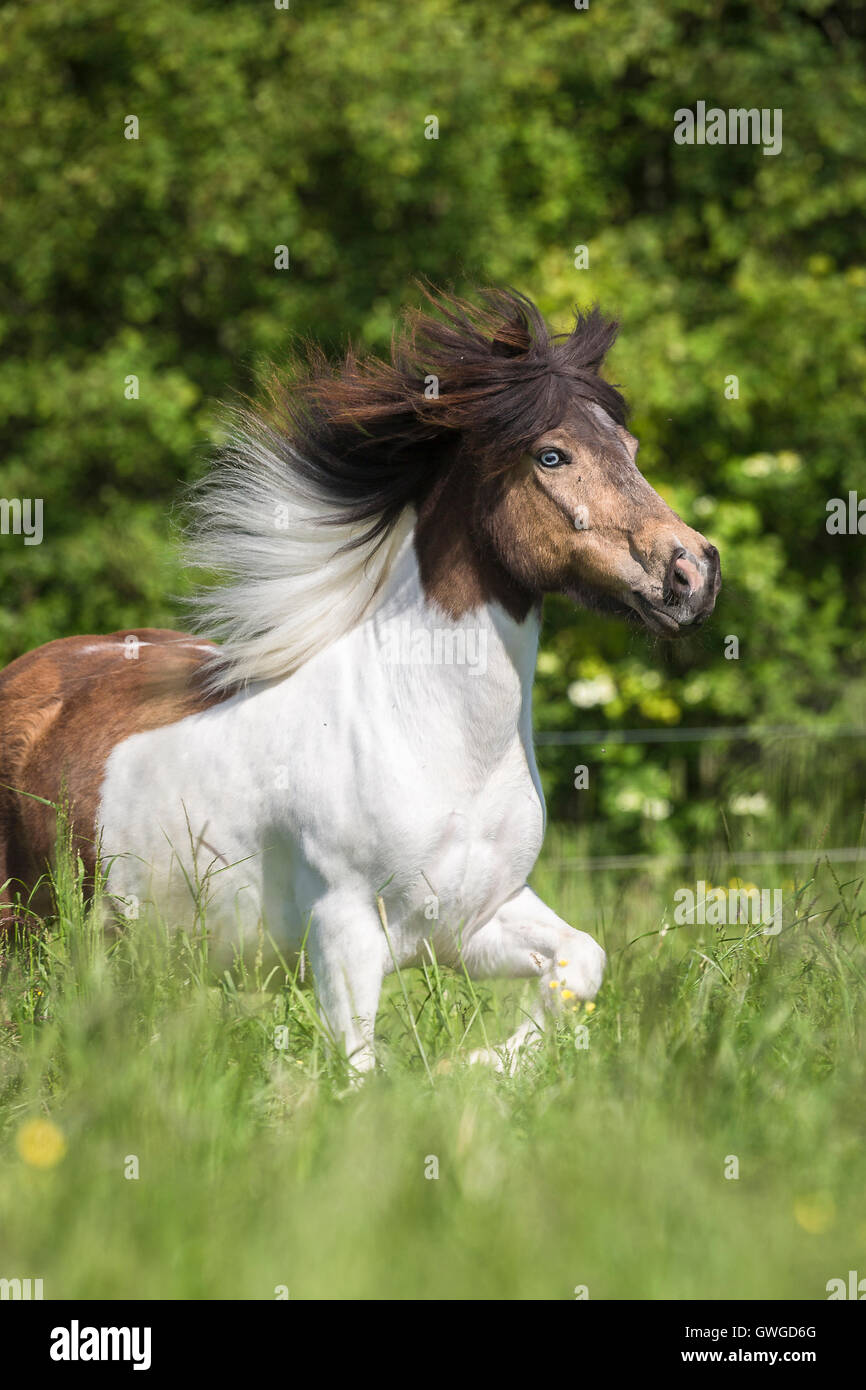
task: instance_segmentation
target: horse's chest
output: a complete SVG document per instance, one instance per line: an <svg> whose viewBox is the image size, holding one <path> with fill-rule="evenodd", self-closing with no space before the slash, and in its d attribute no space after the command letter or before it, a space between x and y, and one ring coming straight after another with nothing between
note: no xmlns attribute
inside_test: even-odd
<svg viewBox="0 0 866 1390"><path fill-rule="evenodd" d="M425 890L422 894L427 919L433 912L451 919L471 920L483 917L524 883L535 862L542 843L544 820L543 802L527 765L522 770L509 768L474 795L442 814L441 806L422 832L423 847L417 858Z"/></svg>

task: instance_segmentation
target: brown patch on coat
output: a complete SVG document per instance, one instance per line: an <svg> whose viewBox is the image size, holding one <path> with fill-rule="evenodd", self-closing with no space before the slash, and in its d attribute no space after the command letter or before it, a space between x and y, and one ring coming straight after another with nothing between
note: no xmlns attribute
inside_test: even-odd
<svg viewBox="0 0 866 1390"><path fill-rule="evenodd" d="M106 761L114 746L132 735L174 723L227 697L206 692L203 671L214 644L180 633L157 629L136 629L99 636L82 636L55 640L15 660L0 675L0 927L11 927L16 917L11 905L18 889L24 901L53 859L56 837L55 812L43 803L68 799L73 821L73 847L81 856L91 881L98 851L96 817ZM32 901L35 910L44 910L47 893Z"/></svg>
<svg viewBox="0 0 866 1390"><path fill-rule="evenodd" d="M517 581L494 549L488 535L494 507L493 498L487 498L467 467L457 463L451 471L442 475L419 510L414 540L422 584L426 595L454 620L495 600L519 623L525 619L536 597Z"/></svg>

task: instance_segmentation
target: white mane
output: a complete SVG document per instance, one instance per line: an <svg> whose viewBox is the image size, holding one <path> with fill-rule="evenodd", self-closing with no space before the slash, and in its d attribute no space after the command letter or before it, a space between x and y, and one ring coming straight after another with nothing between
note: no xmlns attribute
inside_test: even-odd
<svg viewBox="0 0 866 1390"><path fill-rule="evenodd" d="M354 627L372 610L395 558L416 517L408 506L382 541L367 541L348 548L345 544L369 529L369 523L338 524L332 521L335 505L291 467L292 452L284 443L282 459L253 433L237 427L223 451L221 465L203 485L194 503L198 524L185 553L190 565L216 574L218 582L189 600L197 615L196 630L221 643L208 679L209 689L218 693L243 683L286 677Z"/></svg>

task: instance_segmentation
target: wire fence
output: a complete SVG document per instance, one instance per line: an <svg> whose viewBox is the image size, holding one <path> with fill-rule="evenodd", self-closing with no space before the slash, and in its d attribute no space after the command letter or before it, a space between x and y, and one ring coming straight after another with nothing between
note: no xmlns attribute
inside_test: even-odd
<svg viewBox="0 0 866 1390"><path fill-rule="evenodd" d="M866 735L866 729L858 726L774 726L747 725L698 728L672 728L555 731L539 731L534 738L538 745L627 744L679 743L718 741L758 741L772 738L787 739L822 739L860 737Z"/></svg>
<svg viewBox="0 0 866 1390"><path fill-rule="evenodd" d="M610 869L640 869L686 867L698 867L709 862L753 866L765 864L816 865L822 862L847 863L866 861L866 848L849 847L841 848L803 850L751 851L740 853L733 851L709 851L701 855L691 853L618 855L551 860L546 863L549 868Z"/></svg>
<svg viewBox="0 0 866 1390"><path fill-rule="evenodd" d="M853 738L866 736L866 728L854 725L820 726L784 725L742 725L713 727L552 731L539 731L534 738L537 745L558 746L688 743L814 739ZM710 850L701 855L690 853L636 854L565 858L547 861L547 868L589 870L698 868L710 862L720 865L756 866L766 864L815 865L822 862L845 864L866 861L866 847L849 846L802 850L738 851Z"/></svg>

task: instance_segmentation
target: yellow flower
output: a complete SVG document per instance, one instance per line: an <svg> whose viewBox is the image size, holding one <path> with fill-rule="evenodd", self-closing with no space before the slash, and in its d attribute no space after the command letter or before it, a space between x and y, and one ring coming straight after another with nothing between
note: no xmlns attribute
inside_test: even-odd
<svg viewBox="0 0 866 1390"><path fill-rule="evenodd" d="M567 1000L574 997L574 992L567 988L563 989L560 997L564 1000Z"/></svg>
<svg viewBox="0 0 866 1390"><path fill-rule="evenodd" d="M585 1012L590 1013L594 1011L596 1007L595 1003L591 1001L587 1001L585 1005Z"/></svg>
<svg viewBox="0 0 866 1390"><path fill-rule="evenodd" d="M559 981L554 980L549 983L549 988L553 990L559 988Z"/></svg>
<svg viewBox="0 0 866 1390"><path fill-rule="evenodd" d="M565 959L561 959L558 963L560 967L564 968L568 965L569 961Z"/></svg>
<svg viewBox="0 0 866 1390"><path fill-rule="evenodd" d="M831 1229L836 1223L836 1207L831 1195L823 1192L802 1195L794 1201L794 1215L798 1225L809 1234L820 1235Z"/></svg>
<svg viewBox="0 0 866 1390"><path fill-rule="evenodd" d="M18 1132L16 1144L19 1155L25 1163L37 1168L46 1169L53 1167L64 1158L67 1147L65 1137L59 1128L49 1120L35 1119L25 1123Z"/></svg>

